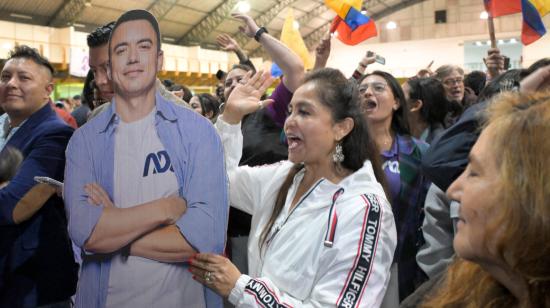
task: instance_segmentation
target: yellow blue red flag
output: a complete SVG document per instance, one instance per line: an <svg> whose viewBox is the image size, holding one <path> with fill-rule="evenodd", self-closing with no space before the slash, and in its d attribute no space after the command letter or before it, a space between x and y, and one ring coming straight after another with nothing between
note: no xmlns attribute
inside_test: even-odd
<svg viewBox="0 0 550 308"><path fill-rule="evenodd" d="M522 35L522 42L524 45L528 45L539 39L541 37L547 32L544 24L541 18L550 12L550 0L484 0L486 9L491 16L495 17L522 12L522 18L523 16Z"/></svg>
<svg viewBox="0 0 550 308"><path fill-rule="evenodd" d="M331 26L330 32L333 33L337 32L337 38L344 43L348 45L355 45L369 38L377 35L376 25L372 19L366 15L361 13L361 0L325 0L325 5L336 12L337 15L334 19Z"/></svg>

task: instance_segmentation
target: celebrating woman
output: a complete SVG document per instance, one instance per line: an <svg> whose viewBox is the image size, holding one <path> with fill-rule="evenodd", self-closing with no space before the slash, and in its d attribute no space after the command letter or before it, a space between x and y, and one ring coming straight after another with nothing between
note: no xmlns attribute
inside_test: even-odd
<svg viewBox="0 0 550 308"><path fill-rule="evenodd" d="M383 162L382 166L388 182L389 193L397 230L398 240L395 255L395 265L392 269L392 279L386 302L390 305L395 305L398 297L401 301L411 293L424 281L425 275L416 263L416 255L423 242L421 227L424 216L423 209L426 193L429 187L429 183L422 174L420 168L421 159L428 145L410 136L405 96L401 87L395 78L390 74L379 70L366 75L360 82L359 91L361 95L363 115L368 125L369 131L379 149Z"/></svg>
<svg viewBox="0 0 550 308"><path fill-rule="evenodd" d="M548 203L550 196L550 161L547 157L550 153L550 93L528 95L506 94L496 98L488 109L488 122L470 153L468 166L462 174L447 190L449 197L460 202L459 221L453 245L458 258L449 268L444 282L436 293L422 306L427 307L550 307L550 207Z"/></svg>
<svg viewBox="0 0 550 308"><path fill-rule="evenodd" d="M252 215L252 225L248 247L250 276L241 274L231 262L224 257L210 254L200 254L190 260L190 269L198 280L226 298L237 307L277 306L324 307L332 306L361 307L378 307L382 301L389 279L389 272L396 243L395 226L391 209L382 186L383 176L376 147L369 135L365 121L360 112L357 89L338 71L331 68L311 72L305 79L304 84L297 89L289 106L290 114L284 125L289 147L289 161L261 167L237 166L242 150L242 137L239 123L244 115L263 107L258 99L270 82L268 75L257 73L244 84L236 87L227 102L225 112L216 123L226 150L226 165L229 173L231 202Z"/></svg>

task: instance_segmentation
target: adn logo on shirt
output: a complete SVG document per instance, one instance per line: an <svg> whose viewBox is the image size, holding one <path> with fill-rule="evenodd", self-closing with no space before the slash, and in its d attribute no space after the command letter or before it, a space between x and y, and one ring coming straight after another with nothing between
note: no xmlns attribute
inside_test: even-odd
<svg viewBox="0 0 550 308"><path fill-rule="evenodd" d="M152 174L163 173L169 170L174 172L169 155L165 150L155 153L151 153L146 156L144 168L143 173L143 177L147 177L152 170Z"/></svg>

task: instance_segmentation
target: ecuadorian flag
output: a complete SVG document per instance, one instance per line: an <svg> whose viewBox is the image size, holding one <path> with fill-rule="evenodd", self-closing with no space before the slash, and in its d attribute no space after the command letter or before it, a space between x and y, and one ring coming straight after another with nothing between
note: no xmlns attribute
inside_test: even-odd
<svg viewBox="0 0 550 308"><path fill-rule="evenodd" d="M522 42L524 45L528 45L539 39L541 37L547 32L541 18L550 12L550 0L484 0L486 9L491 16L495 17L522 12L523 19L522 34Z"/></svg>
<svg viewBox="0 0 550 308"><path fill-rule="evenodd" d="M331 33L338 32L337 36L339 40L348 45L355 45L369 38L377 35L377 30L374 21L369 17L360 13L362 0L325 0L325 5L336 12L337 14L332 23L330 31Z"/></svg>

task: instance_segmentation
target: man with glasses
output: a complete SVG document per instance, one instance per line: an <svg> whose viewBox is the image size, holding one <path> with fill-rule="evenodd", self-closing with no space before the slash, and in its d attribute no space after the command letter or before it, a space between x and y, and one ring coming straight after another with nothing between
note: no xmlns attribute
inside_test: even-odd
<svg viewBox="0 0 550 308"><path fill-rule="evenodd" d="M441 81L445 89L446 96L449 101L462 104L464 97L465 92L464 79L464 73L463 69L455 65L444 65L435 70L435 78Z"/></svg>

